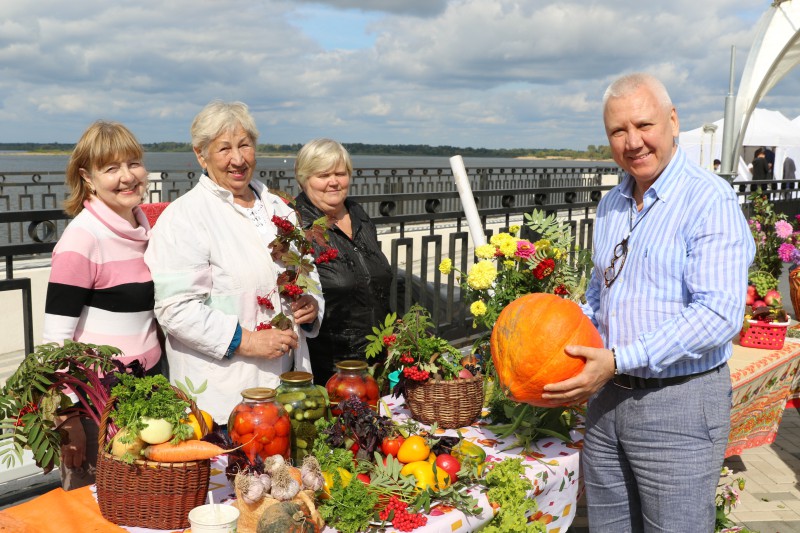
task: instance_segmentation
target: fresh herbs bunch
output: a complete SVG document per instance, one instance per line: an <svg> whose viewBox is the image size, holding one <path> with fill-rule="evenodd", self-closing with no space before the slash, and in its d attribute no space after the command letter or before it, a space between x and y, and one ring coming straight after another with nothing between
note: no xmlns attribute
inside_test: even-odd
<svg viewBox="0 0 800 533"><path fill-rule="evenodd" d="M126 372L143 376L144 370L138 361L127 367L113 358L121 353L119 349L109 346L99 346L66 340L63 346L53 343L37 346L35 351L27 355L16 371L9 378L0 391L0 456L3 464L9 467L21 462L23 449L31 449L37 466L48 472L60 464L59 448L63 437L55 423L56 417L85 416L99 425L101 416L109 400L111 387L118 381L119 376ZM74 403L67 395L67 390L77 397L79 403Z"/></svg>
<svg viewBox="0 0 800 533"><path fill-rule="evenodd" d="M379 450L383 439L395 433L392 419L377 413L356 396L352 396L338 404L342 412L331 426L322 431L326 441L331 447L342 447L351 449L357 444L357 457L368 459L375 451Z"/></svg>
<svg viewBox="0 0 800 533"><path fill-rule="evenodd" d="M514 441L504 450L521 447L524 452L529 453L533 451L531 447L539 440L546 437L554 437L566 442L573 442L569 432L577 425L578 415L583 411L577 407L564 407L552 408L538 407L525 403L519 403L509 399L501 391L496 390L490 398L489 409L492 422L487 428L496 434L499 439L505 439L514 435Z"/></svg>
<svg viewBox="0 0 800 533"><path fill-rule="evenodd" d="M388 373L401 369L399 388L394 391L396 396L402 392L406 380L422 382L432 379L447 380L456 379L464 368L461 362L461 352L446 340L433 334L434 326L429 312L418 304L414 304L400 320L395 313L390 313L380 327L373 327L373 334L365 336L370 343L366 349L366 357L371 358L388 351L381 378L385 378Z"/></svg>
<svg viewBox="0 0 800 533"><path fill-rule="evenodd" d="M112 394L115 399L115 406L110 415L117 430L125 430L127 435L134 439L147 424L143 419L161 419L173 425L173 444L193 437L193 430L185 421L190 407L189 403L179 397L171 386L167 378L162 375L148 376L138 378L128 375L120 375L120 383L112 388Z"/></svg>

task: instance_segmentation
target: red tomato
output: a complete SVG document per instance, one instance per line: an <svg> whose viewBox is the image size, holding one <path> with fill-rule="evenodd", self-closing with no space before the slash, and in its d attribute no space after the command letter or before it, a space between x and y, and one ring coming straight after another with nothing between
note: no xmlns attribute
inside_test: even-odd
<svg viewBox="0 0 800 533"><path fill-rule="evenodd" d="M243 444L242 449L251 461L253 461L256 455L261 451L262 447L258 440L254 438L254 436L251 432L250 434L242 435L241 439Z"/></svg>
<svg viewBox="0 0 800 533"><path fill-rule="evenodd" d="M257 404L253 409L253 413L256 418L260 420L258 425L267 426L273 426L279 415L278 406L272 403Z"/></svg>
<svg viewBox="0 0 800 533"><path fill-rule="evenodd" d="M343 380L347 385L349 393L345 398L354 395L360 398L365 399L366 395L366 385L363 379L359 376L348 376Z"/></svg>
<svg viewBox="0 0 800 533"><path fill-rule="evenodd" d="M285 416L278 419L273 426L276 437L288 437L291 427L288 417Z"/></svg>
<svg viewBox="0 0 800 533"><path fill-rule="evenodd" d="M458 460L450 454L439 454L436 458L435 464L437 468L446 472L450 477L451 483L456 481L458 471L460 470L461 466Z"/></svg>
<svg viewBox="0 0 800 533"><path fill-rule="evenodd" d="M262 457L266 458L273 455L281 455L288 459L289 457L289 441L288 437L278 436L262 449Z"/></svg>
<svg viewBox="0 0 800 533"><path fill-rule="evenodd" d="M378 386L376 382L371 379L367 379L365 385L365 392L369 403L376 404L377 401L380 395Z"/></svg>
<svg viewBox="0 0 800 533"><path fill-rule="evenodd" d="M256 433L258 441L263 445L270 443L276 436L276 432L274 427L260 427Z"/></svg>
<svg viewBox="0 0 800 533"><path fill-rule="evenodd" d="M369 475L365 473L358 473L356 477L365 484L370 484L371 479Z"/></svg>
<svg viewBox="0 0 800 533"><path fill-rule="evenodd" d="M384 455L391 455L396 457L399 449L405 439L402 435L399 435L395 437L388 437L384 438L381 444L381 450Z"/></svg>
<svg viewBox="0 0 800 533"><path fill-rule="evenodd" d="M250 434L254 432L253 414L250 412L240 412L235 415L234 421L234 428L236 432L240 435Z"/></svg>

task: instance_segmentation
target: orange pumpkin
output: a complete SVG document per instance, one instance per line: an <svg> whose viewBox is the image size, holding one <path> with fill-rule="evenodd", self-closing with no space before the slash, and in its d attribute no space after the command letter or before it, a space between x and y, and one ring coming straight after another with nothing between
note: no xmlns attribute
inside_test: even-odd
<svg viewBox="0 0 800 533"><path fill-rule="evenodd" d="M602 339L598 331L576 303L551 294L535 293L520 297L506 306L500 314L493 328L491 336L491 354L500 384L512 400L546 407L541 398L544 385L559 382L579 374L585 365L584 358L567 356L563 348L568 345L579 345L603 348Z"/></svg>

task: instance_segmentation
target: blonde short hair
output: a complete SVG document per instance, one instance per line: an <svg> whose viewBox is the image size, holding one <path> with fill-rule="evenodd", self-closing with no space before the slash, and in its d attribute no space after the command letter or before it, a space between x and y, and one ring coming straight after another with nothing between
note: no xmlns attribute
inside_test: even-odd
<svg viewBox="0 0 800 533"><path fill-rule="evenodd" d="M190 129L192 147L205 157L209 156L207 151L210 144L223 133L234 130L240 125L256 145L259 134L255 122L246 104L239 102L225 102L221 100L214 100L208 104L196 115Z"/></svg>
<svg viewBox="0 0 800 533"><path fill-rule="evenodd" d="M68 195L64 203L64 211L71 216L77 215L83 208L83 204L91 195L90 185L81 177L80 170L93 171L114 161L125 159L143 159L144 150L133 134L122 124L115 122L99 120L90 125L81 137L73 150L67 165L65 183L68 189Z"/></svg>
<svg viewBox="0 0 800 533"><path fill-rule="evenodd" d="M295 179L303 188L309 177L320 172L326 171L335 167L342 161L345 165L348 176L352 175L352 162L348 151L337 141L325 138L320 138L308 142L299 150L295 162Z"/></svg>

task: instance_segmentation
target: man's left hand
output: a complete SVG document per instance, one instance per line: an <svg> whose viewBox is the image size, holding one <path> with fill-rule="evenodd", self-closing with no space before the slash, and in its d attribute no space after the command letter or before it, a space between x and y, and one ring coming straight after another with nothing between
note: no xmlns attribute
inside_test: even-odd
<svg viewBox="0 0 800 533"><path fill-rule="evenodd" d="M544 401L552 402L552 406L582 404L614 376L615 367L613 351L602 348L595 348L584 346L566 346L565 351L568 355L584 357L586 361L584 369L576 376L560 382L545 385L542 397Z"/></svg>

